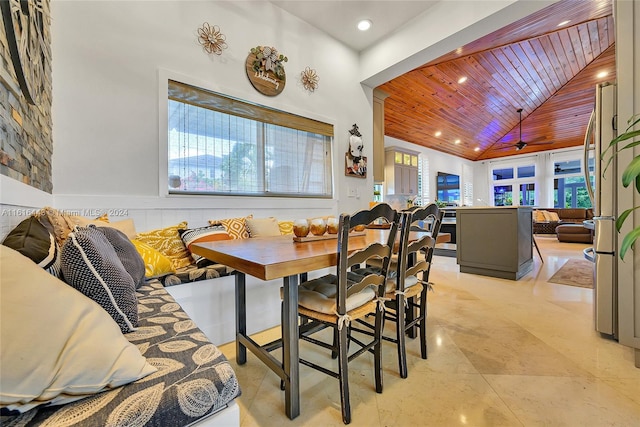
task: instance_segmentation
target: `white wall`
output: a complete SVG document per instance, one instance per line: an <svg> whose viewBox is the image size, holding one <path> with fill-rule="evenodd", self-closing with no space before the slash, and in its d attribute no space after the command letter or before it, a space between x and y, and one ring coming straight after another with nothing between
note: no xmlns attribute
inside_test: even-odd
<svg viewBox="0 0 640 427"><path fill-rule="evenodd" d="M35 213L43 207L53 205L53 199L52 195L4 175L0 175L0 241L4 240L5 236L24 219Z"/></svg>
<svg viewBox="0 0 640 427"><path fill-rule="evenodd" d="M252 213L253 207L270 207L269 213L288 219L309 210L331 213L356 210L367 206L373 186L372 175L365 180L345 177L343 172L348 133L353 123L357 123L364 135L365 152L372 153L372 112L370 94L360 86L358 79L358 55L314 28L267 2L135 1L68 1L54 0L52 4L53 100L54 145L53 177L56 206L62 208L197 208L218 211L214 216ZM159 184L159 166L163 159L160 146L159 105L159 70L182 74L219 92L260 104L334 124L335 200L316 200L213 197L163 197ZM245 60L251 48L258 45L274 46L289 59L285 66L287 81L284 91L276 97L267 97L254 90L245 74ZM219 26L229 47L220 56L206 54L197 42L197 30L205 21ZM319 88L312 94L302 89L299 74L307 66L315 69L320 77ZM347 198L348 189L356 187L361 198Z"/></svg>

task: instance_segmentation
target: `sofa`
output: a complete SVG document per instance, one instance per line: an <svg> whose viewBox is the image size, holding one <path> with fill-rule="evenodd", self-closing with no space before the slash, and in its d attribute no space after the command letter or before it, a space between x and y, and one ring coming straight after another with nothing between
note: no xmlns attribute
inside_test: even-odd
<svg viewBox="0 0 640 427"><path fill-rule="evenodd" d="M159 279L145 277L149 269L136 247L122 229L126 224L110 224L102 219L88 219L85 226L76 225L66 236L51 233L37 215L25 219L6 236L0 248L1 277L0 322L2 347L0 405L0 424L28 426L45 425L64 425L85 426L108 425L180 426L193 425L239 425L239 409L234 400L242 393L235 373L225 357L167 291ZM64 237L62 246L57 242Z"/></svg>
<svg viewBox="0 0 640 427"><path fill-rule="evenodd" d="M583 208L547 208L543 209L538 209L533 211L533 230L534 234L555 234L560 242L572 242L589 243L593 242L593 231L583 226L583 221L593 219L593 209Z"/></svg>

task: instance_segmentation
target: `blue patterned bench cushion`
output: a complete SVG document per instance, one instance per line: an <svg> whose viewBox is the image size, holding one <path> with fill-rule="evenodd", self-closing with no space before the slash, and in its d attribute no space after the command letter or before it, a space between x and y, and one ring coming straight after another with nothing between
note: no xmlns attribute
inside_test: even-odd
<svg viewBox="0 0 640 427"><path fill-rule="evenodd" d="M0 425L38 426L43 425L53 426L66 425L93 427L106 425L167 426L185 426L225 408L228 403L240 395L241 391L234 371L224 355L208 339L157 280L152 280L138 288L139 325L136 331L126 334L126 338L137 346L150 363L158 368L157 372L133 383L62 406L39 407L18 416L1 416Z"/></svg>

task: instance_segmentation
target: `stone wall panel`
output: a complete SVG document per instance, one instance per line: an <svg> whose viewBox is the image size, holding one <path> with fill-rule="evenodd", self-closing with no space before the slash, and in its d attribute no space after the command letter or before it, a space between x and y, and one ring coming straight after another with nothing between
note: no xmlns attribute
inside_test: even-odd
<svg viewBox="0 0 640 427"><path fill-rule="evenodd" d="M53 150L51 109L52 101L52 83L51 67L47 66L44 78L45 84L45 90L39 105L32 105L28 103L20 91L16 75L8 48L7 37L4 28L4 23L0 22L0 86L0 174L10 177L49 193L53 191L51 161ZM50 19L45 19L45 26L44 30L46 49L51 50ZM49 0L43 0L46 15L49 11Z"/></svg>

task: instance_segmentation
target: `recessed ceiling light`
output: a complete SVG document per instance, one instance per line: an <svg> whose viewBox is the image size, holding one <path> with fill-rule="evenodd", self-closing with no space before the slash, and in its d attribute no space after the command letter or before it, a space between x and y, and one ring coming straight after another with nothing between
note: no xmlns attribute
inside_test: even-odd
<svg viewBox="0 0 640 427"><path fill-rule="evenodd" d="M436 131L435 134L436 138L437 137L441 136L442 132L440 131Z"/></svg>
<svg viewBox="0 0 640 427"><path fill-rule="evenodd" d="M480 147L477 147L473 150L476 152L480 151Z"/></svg>
<svg viewBox="0 0 640 427"><path fill-rule="evenodd" d="M571 20L566 20L561 22L556 26L560 27L565 25L569 23L570 21Z"/></svg>
<svg viewBox="0 0 640 427"><path fill-rule="evenodd" d="M607 71L603 71L597 74L597 78L603 78L607 76L608 74L608 72Z"/></svg>
<svg viewBox="0 0 640 427"><path fill-rule="evenodd" d="M461 84L465 82L466 82L467 78L468 77L464 76L460 78L459 77L458 83Z"/></svg>
<svg viewBox="0 0 640 427"><path fill-rule="evenodd" d="M362 20L357 24L357 28L361 31L367 31L372 25L372 21L367 19L363 20Z"/></svg>
<svg viewBox="0 0 640 427"><path fill-rule="evenodd" d="M459 139L457 139L453 142L456 144L460 144L461 140Z"/></svg>

